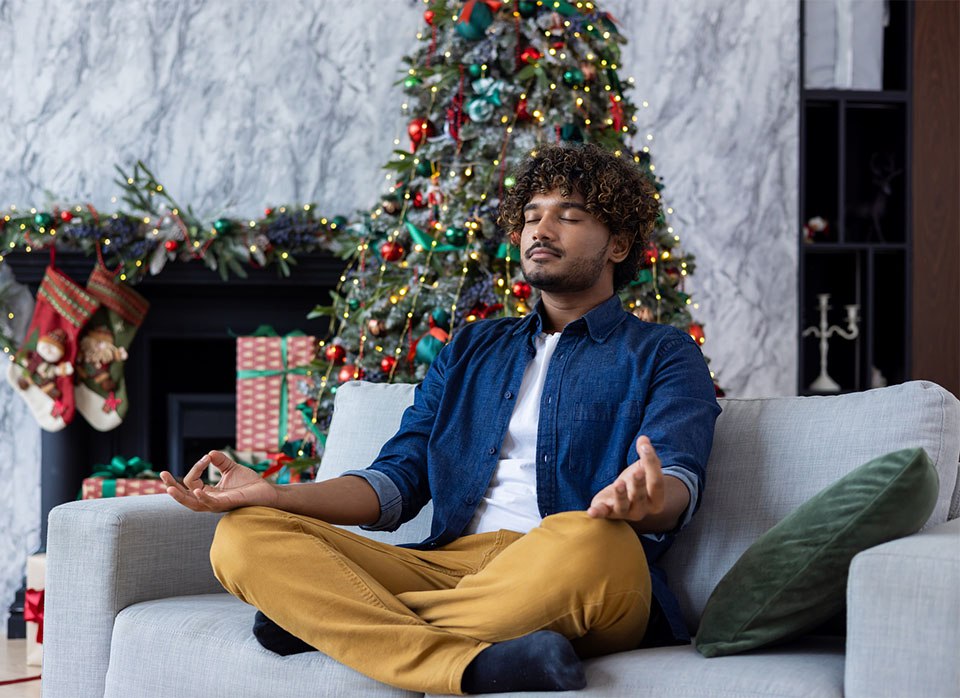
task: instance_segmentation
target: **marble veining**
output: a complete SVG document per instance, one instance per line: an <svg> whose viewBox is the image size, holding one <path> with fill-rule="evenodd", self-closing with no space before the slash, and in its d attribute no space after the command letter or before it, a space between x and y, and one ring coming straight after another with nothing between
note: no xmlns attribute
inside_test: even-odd
<svg viewBox="0 0 960 698"><path fill-rule="evenodd" d="M381 166L408 123L399 109L403 94L393 84L422 24L423 2L402 0L205 2L190 0L117 3L104 0L0 0L0 67L0 207L44 205L46 189L67 200L84 200L108 209L117 190L112 165L143 159L180 202L205 212L256 215L264 206L286 201L313 201L329 213L349 213L375 201L384 181ZM612 0L601 5L615 16L630 42L623 51L621 75L635 77L634 102L649 101L637 124L655 136L650 144L657 170L666 183L665 201L676 210L670 217L683 246L697 255L698 268L688 282L708 337L704 349L729 396L793 395L796 369L798 3L792 0ZM29 414L4 391L0 446L0 618L5 614L39 530L39 439Z"/></svg>

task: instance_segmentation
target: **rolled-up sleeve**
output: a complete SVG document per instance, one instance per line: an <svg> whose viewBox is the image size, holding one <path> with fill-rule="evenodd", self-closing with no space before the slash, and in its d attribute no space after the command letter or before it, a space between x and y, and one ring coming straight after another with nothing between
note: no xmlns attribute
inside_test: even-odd
<svg viewBox="0 0 960 698"><path fill-rule="evenodd" d="M380 515L377 521L370 525L361 525L360 528L366 530L394 530L398 527L402 509L400 491L391 479L386 474L376 470L365 469L367 470L352 470L344 472L341 476L351 475L360 477L367 481L375 491L380 503Z"/></svg>

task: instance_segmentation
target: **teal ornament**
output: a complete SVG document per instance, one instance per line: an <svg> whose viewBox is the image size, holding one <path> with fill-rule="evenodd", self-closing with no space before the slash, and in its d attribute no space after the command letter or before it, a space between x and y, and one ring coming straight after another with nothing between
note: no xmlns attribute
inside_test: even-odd
<svg viewBox="0 0 960 698"><path fill-rule="evenodd" d="M564 83L571 87L583 85L585 77L582 71L578 67L570 70L564 71L563 78Z"/></svg>
<svg viewBox="0 0 960 698"><path fill-rule="evenodd" d="M441 308L436 308L431 313L431 317L435 326L449 332L451 318L449 313L445 310Z"/></svg>
<svg viewBox="0 0 960 698"><path fill-rule="evenodd" d="M448 243L457 247L462 247L466 242L467 238L467 234L465 230L453 227L449 227L445 232L445 237Z"/></svg>
<svg viewBox="0 0 960 698"><path fill-rule="evenodd" d="M348 222L346 218L342 216L337 216L332 219L331 224L331 228L338 229L344 227Z"/></svg>
<svg viewBox="0 0 960 698"><path fill-rule="evenodd" d="M348 305L351 310L355 311L361 307L361 302L357 299L351 299L348 301Z"/></svg>
<svg viewBox="0 0 960 698"><path fill-rule="evenodd" d="M493 23L493 16L489 7L484 2L475 2L469 15L466 22L464 20L463 13L456 24L456 31L467 40L476 41L483 38L487 28Z"/></svg>
<svg viewBox="0 0 960 698"><path fill-rule="evenodd" d="M430 365L446 343L434 335L428 335L423 337L417 342L415 354L415 362Z"/></svg>
<svg viewBox="0 0 960 698"><path fill-rule="evenodd" d="M505 83L501 80L497 80L489 78L481 78L473 81L472 86L477 95L496 106L501 106L500 91L505 88Z"/></svg>
<svg viewBox="0 0 960 698"><path fill-rule="evenodd" d="M583 136L581 130L576 124L568 123L561 127L561 139L564 141L570 141L583 142Z"/></svg>
<svg viewBox="0 0 960 698"><path fill-rule="evenodd" d="M227 231L231 228L231 221L226 218L221 218L214 221L214 226L215 230L219 233L223 233Z"/></svg>
<svg viewBox="0 0 960 698"><path fill-rule="evenodd" d="M422 83L418 77L410 76L404 80L404 86L407 88L412 88Z"/></svg>
<svg viewBox="0 0 960 698"><path fill-rule="evenodd" d="M495 110L493 105L482 98L474 98L467 104L467 113L471 121L481 123L489 121L492 117Z"/></svg>
<svg viewBox="0 0 960 698"><path fill-rule="evenodd" d="M514 186L516 182L515 178L511 174L504 178L504 187L510 188Z"/></svg>
<svg viewBox="0 0 960 698"><path fill-rule="evenodd" d="M521 0L518 5L518 10L522 18L529 18L536 14L537 10L537 3L532 0Z"/></svg>
<svg viewBox="0 0 960 698"><path fill-rule="evenodd" d="M421 176L428 177L432 174L432 165L429 160L421 159L419 163L416 166L415 170L417 174Z"/></svg>
<svg viewBox="0 0 960 698"><path fill-rule="evenodd" d="M35 223L39 226L47 228L52 224L53 218L50 214L46 213L37 213L34 217Z"/></svg>
<svg viewBox="0 0 960 698"><path fill-rule="evenodd" d="M471 64L468 69L468 73L471 78L477 79L482 77L482 69L481 65L477 64Z"/></svg>

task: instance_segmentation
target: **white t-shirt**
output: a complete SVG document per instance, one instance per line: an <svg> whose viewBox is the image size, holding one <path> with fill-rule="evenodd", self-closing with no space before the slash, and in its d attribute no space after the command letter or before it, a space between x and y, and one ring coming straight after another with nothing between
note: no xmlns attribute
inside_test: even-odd
<svg viewBox="0 0 960 698"><path fill-rule="evenodd" d="M540 402L550 360L561 337L561 333L549 334L539 333L534 339L536 354L526 367L516 401L500 453L500 458L487 490L472 519L465 529L464 534L476 534L504 529L526 533L541 523L537 497L536 468L536 455Z"/></svg>

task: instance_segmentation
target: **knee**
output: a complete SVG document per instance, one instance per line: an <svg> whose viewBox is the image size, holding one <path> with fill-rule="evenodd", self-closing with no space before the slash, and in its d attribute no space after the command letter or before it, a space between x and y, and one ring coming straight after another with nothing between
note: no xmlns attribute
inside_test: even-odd
<svg viewBox="0 0 960 698"><path fill-rule="evenodd" d="M218 523L210 550L210 561L215 575L228 591L234 592L236 581L246 578L257 567L256 532L263 529L265 515L262 507L244 507L229 512L222 517Z"/></svg>
<svg viewBox="0 0 960 698"><path fill-rule="evenodd" d="M550 532L556 544L557 563L566 568L575 567L595 574L600 573L605 579L622 578L626 585L637 579L646 579L649 574L644 550L634 529L626 521L592 518L583 511L571 511L548 516L541 522L541 527Z"/></svg>

